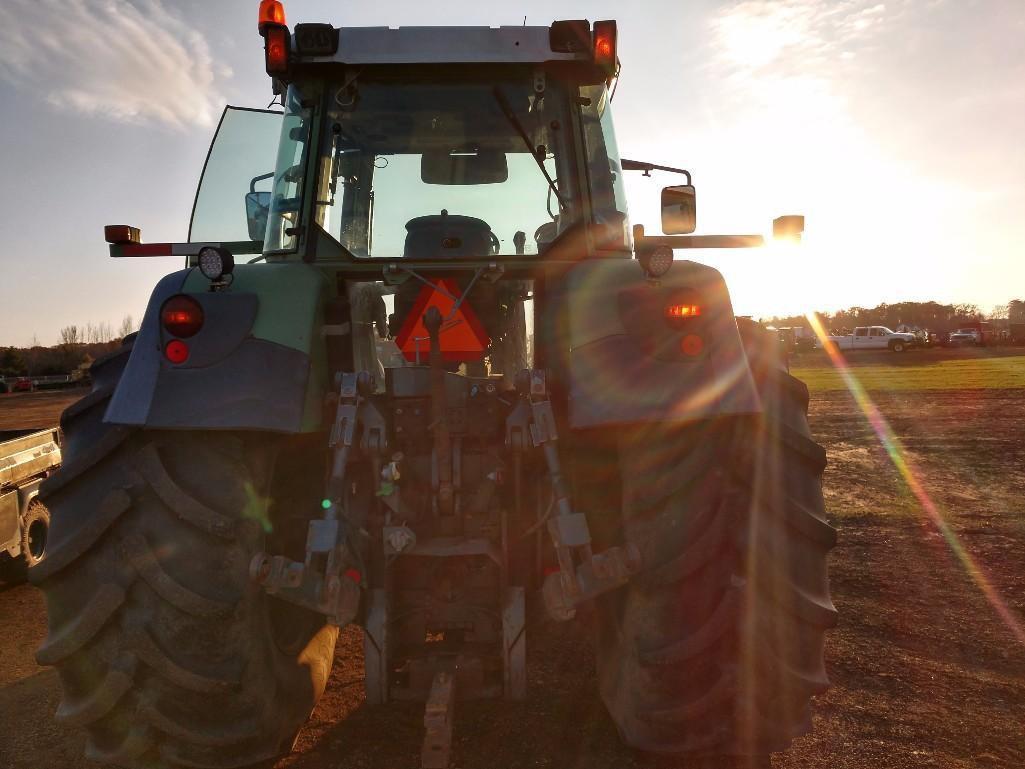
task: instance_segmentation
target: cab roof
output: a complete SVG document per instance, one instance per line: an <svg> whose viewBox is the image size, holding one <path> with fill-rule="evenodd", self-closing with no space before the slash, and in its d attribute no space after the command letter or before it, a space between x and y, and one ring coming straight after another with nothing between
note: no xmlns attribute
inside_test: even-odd
<svg viewBox="0 0 1025 769"><path fill-rule="evenodd" d="M504 26L500 27L337 27L338 43L336 52L331 55L305 55L302 48L302 25L297 25L293 45L303 63L335 62L353 65L376 64L542 63L556 61L591 61L590 51L566 52L553 51L550 37L551 27Z"/></svg>

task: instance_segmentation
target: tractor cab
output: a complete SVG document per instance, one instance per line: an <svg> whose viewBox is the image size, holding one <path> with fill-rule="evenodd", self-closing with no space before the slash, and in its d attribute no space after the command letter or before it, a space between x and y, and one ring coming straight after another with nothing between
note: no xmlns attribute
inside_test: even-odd
<svg viewBox="0 0 1025 769"><path fill-rule="evenodd" d="M341 314L354 314L355 368L378 373L397 365L426 363L427 336L419 319L430 304L445 311L441 339L446 368L481 375L512 374L529 367L532 282L542 263L574 262L591 257L632 257L632 243L620 160L611 118L609 85L617 71L614 22L557 21L551 27L345 28L299 23L292 34L280 21L284 14L265 11L260 29L266 40L266 66L280 100L279 111L226 110L197 194L189 241L249 241L261 252L257 263L301 262L316 265L344 283L349 305ZM273 143L277 152L253 152L256 143Z"/></svg>

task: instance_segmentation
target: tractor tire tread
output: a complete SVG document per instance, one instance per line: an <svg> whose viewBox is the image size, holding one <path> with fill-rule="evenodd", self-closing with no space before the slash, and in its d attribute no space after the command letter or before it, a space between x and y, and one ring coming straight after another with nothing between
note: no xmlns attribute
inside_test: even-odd
<svg viewBox="0 0 1025 769"><path fill-rule="evenodd" d="M92 596L78 614L56 632L51 631L46 640L36 653L36 660L41 665L55 665L70 656L95 637L124 603L126 598L126 593L118 584L104 583Z"/></svg>
<svg viewBox="0 0 1025 769"><path fill-rule="evenodd" d="M641 499L644 503L624 507L623 537L654 560L645 559L647 571L619 593L599 600L599 674L603 698L625 742L642 751L700 757L747 756L761 760L810 728L810 698L829 688L822 657L825 630L836 625L837 614L828 593L824 559L836 542L836 532L826 521L820 482L826 454L810 437L807 425L807 388L781 367L752 359L765 410L762 418L691 426L678 433L663 432L629 443L622 471L625 500ZM699 447L698 454L666 448L673 438ZM662 497L645 496L630 484L657 487ZM652 483L652 466L673 479L667 484ZM766 470L780 474L772 483L758 477ZM636 450L637 445L652 445L650 457Z"/></svg>
<svg viewBox="0 0 1025 769"><path fill-rule="evenodd" d="M184 521L205 532L224 539L232 539L235 533L235 523L228 517L211 509L188 493L172 479L165 466L155 445L149 443L139 451L136 460L136 467L164 504Z"/></svg>
<svg viewBox="0 0 1025 769"><path fill-rule="evenodd" d="M123 654L120 661L109 668L101 681L87 694L77 700L70 700L67 695L62 699L55 716L57 721L66 726L73 727L83 727L104 717L112 710L121 698L133 687L136 661L131 654Z"/></svg>
<svg viewBox="0 0 1025 769"><path fill-rule="evenodd" d="M160 597L183 613L198 617L222 617L230 614L236 604L208 598L188 588L177 581L165 570L142 535L134 534L125 536L121 541L121 551L124 557L135 569L145 581Z"/></svg>

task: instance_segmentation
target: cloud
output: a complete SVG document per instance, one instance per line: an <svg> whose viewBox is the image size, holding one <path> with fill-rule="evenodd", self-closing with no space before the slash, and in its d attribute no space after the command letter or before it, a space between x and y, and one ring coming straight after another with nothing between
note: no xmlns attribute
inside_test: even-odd
<svg viewBox="0 0 1025 769"><path fill-rule="evenodd" d="M24 90L38 93L55 107L125 122L160 124L179 130L194 125L209 126L216 120L224 100L217 87L231 72L213 58L206 39L156 0L4 0L0 5L0 78Z"/></svg>

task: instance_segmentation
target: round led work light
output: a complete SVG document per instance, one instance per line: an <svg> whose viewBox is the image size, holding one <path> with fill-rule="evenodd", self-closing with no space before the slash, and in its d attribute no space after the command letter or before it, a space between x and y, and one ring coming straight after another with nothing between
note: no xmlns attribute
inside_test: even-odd
<svg viewBox="0 0 1025 769"><path fill-rule="evenodd" d="M667 247L659 247L638 254L638 260L646 274L651 278L659 278L665 275L673 265L673 250Z"/></svg>
<svg viewBox="0 0 1025 769"><path fill-rule="evenodd" d="M212 281L218 281L224 276L232 273L234 266L233 258L230 252L225 249L218 247L208 246L201 249L198 254L198 264L200 271L204 276Z"/></svg>

